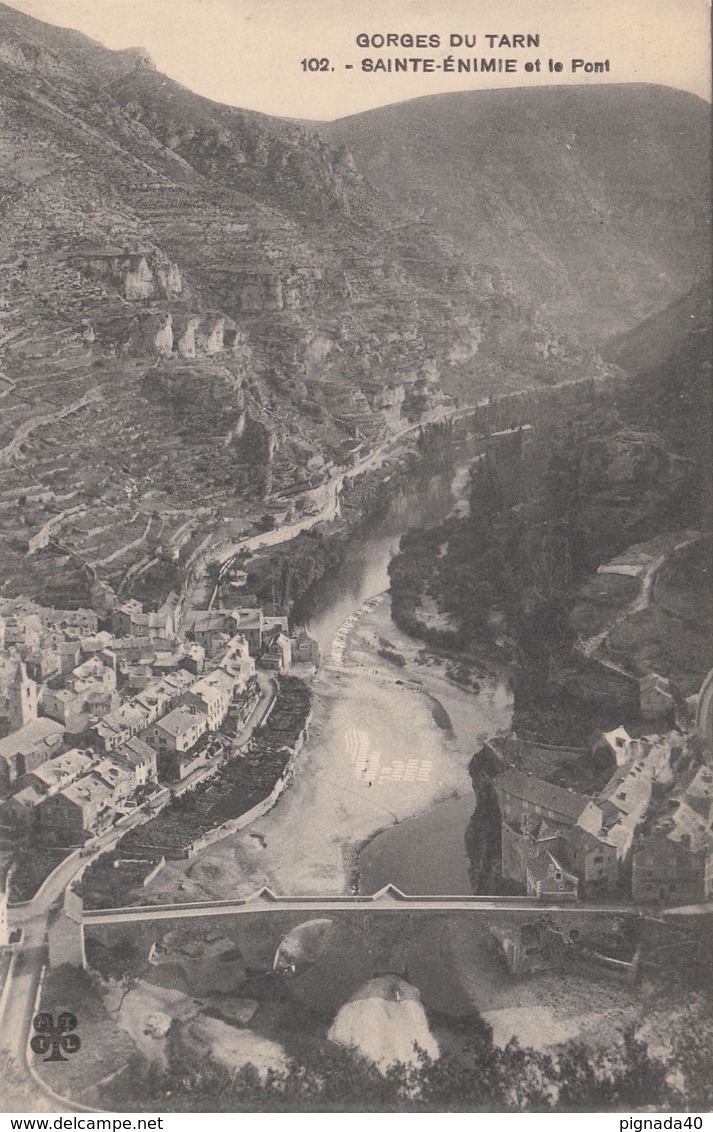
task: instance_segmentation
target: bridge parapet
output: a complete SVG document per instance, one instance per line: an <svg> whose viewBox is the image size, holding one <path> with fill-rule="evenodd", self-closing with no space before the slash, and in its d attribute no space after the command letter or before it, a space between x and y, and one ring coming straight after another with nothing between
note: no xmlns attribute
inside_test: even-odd
<svg viewBox="0 0 713 1132"><path fill-rule="evenodd" d="M451 896L422 894L414 895L406 894L389 883L376 893L369 895L280 896L266 886L247 896L224 900L148 905L139 905L104 909L82 910L82 924L92 924L173 918L191 918L275 910L291 911L301 909L307 912L330 909L386 911L396 909L426 910L430 908L460 911L485 907L492 910L493 906L506 909L539 908L543 903L535 897L519 896L455 895Z"/></svg>

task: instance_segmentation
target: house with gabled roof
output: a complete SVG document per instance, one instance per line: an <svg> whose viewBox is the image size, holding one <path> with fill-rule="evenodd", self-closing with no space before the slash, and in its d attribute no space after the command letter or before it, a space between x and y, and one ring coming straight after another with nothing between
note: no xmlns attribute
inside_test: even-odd
<svg viewBox="0 0 713 1132"><path fill-rule="evenodd" d="M606 840L616 845L620 861L624 859L629 853L637 826L643 821L650 806L653 786L652 781L652 768L644 754L637 751L623 765L618 767L598 796L597 801L600 806L602 815L602 828L606 833Z"/></svg>
<svg viewBox="0 0 713 1132"><path fill-rule="evenodd" d="M654 672L649 672L639 680L640 700L640 708L643 717L648 720L658 720L672 717L675 711L675 700L673 687L670 680Z"/></svg>
<svg viewBox="0 0 713 1132"><path fill-rule="evenodd" d="M495 779L494 785L501 810L502 877L530 887L537 882L542 890L551 891L547 886L563 884L565 888L552 887L551 893L579 894L580 884L584 893L595 855L592 851L601 834L602 810L591 798L516 770L509 770ZM605 872L608 882L611 878L610 862L612 855L616 864L616 850L610 846L602 849L602 864L607 861ZM545 858L541 858L544 852L557 862L557 869ZM556 878L555 871L563 874Z"/></svg>
<svg viewBox="0 0 713 1132"><path fill-rule="evenodd" d="M675 841L661 832L655 832L637 841L632 854L632 896L636 903L667 903L696 904L713 899L713 842L709 839L708 844L696 851L688 841Z"/></svg>
<svg viewBox="0 0 713 1132"><path fill-rule="evenodd" d="M629 745L631 742L631 738L626 730L622 725L609 732L601 732L600 739L613 754L615 758L617 766L622 766L629 756Z"/></svg>
<svg viewBox="0 0 713 1132"><path fill-rule="evenodd" d="M57 721L40 717L0 740L0 791L6 790L20 777L41 765L56 754L62 744L64 736L64 729Z"/></svg>
<svg viewBox="0 0 713 1132"><path fill-rule="evenodd" d="M615 890L619 882L619 869L617 847L605 838L596 836L576 825L559 831L554 852L558 860L578 879L580 895L591 898L605 892Z"/></svg>
<svg viewBox="0 0 713 1132"><path fill-rule="evenodd" d="M591 798L516 770L509 770L495 779L494 786L497 793L503 820L522 829L527 829L529 823L544 819L557 824L576 825L595 834L601 829L602 821L601 807Z"/></svg>
<svg viewBox="0 0 713 1132"><path fill-rule="evenodd" d="M198 741L207 730L208 722L206 714L191 706L179 706L153 725L144 735L156 751L159 778L163 781L179 781L186 777L201 760L201 755L192 751Z"/></svg>
<svg viewBox="0 0 713 1132"><path fill-rule="evenodd" d="M266 645L259 662L263 668L279 672L285 672L290 669L292 661L292 650L290 638L278 629L263 637Z"/></svg>
<svg viewBox="0 0 713 1132"><path fill-rule="evenodd" d="M136 735L117 748L117 752L133 769L135 788L157 780L157 758L155 749Z"/></svg>
<svg viewBox="0 0 713 1132"><path fill-rule="evenodd" d="M109 823L115 811L113 806L112 789L97 775L91 773L84 776L57 793L45 799L38 808L39 827L46 836L64 845L82 844L88 833L97 831Z"/></svg>
<svg viewBox="0 0 713 1132"><path fill-rule="evenodd" d="M194 745L207 729L208 722L206 714L192 707L177 707L153 725L147 733L159 756L165 751L185 751Z"/></svg>
<svg viewBox="0 0 713 1132"><path fill-rule="evenodd" d="M181 700L182 705L194 707L206 715L208 730L217 731L227 717L237 680L224 670L219 668L204 674L199 680L192 684Z"/></svg>

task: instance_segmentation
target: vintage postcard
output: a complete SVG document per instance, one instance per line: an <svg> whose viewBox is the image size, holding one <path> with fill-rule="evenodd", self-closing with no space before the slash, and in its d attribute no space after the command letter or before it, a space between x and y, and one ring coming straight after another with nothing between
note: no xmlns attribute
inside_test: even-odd
<svg viewBox="0 0 713 1132"><path fill-rule="evenodd" d="M713 431L710 350L710 25L708 0L5 0L0 16L0 1108L7 1113L82 1115L84 1129L109 1112L139 1130L188 1113L620 1113L623 1128L701 1129L713 1102Z"/></svg>

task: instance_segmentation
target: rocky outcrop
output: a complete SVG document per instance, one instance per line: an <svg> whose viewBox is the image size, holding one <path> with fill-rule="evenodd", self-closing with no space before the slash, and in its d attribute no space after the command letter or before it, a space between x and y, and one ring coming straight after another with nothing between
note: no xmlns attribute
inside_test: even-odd
<svg viewBox="0 0 713 1132"><path fill-rule="evenodd" d="M272 467L277 445L277 439L271 427L248 412L241 414L231 434L233 438L231 444L237 462L247 465L260 473L263 496L270 493L272 482Z"/></svg>
<svg viewBox="0 0 713 1132"><path fill-rule="evenodd" d="M81 250L70 256L70 263L89 278L102 281L129 302L133 302L160 297L169 299L174 298L182 292L182 281L179 269L175 263L163 262L156 252L139 250L121 249L108 246Z"/></svg>
<svg viewBox="0 0 713 1132"><path fill-rule="evenodd" d="M244 336L233 321L222 314L205 315L197 324L194 337L198 354L213 355L225 352L236 352L245 342Z"/></svg>
<svg viewBox="0 0 713 1132"><path fill-rule="evenodd" d="M169 298L175 297L181 293L183 289L181 275L178 266L174 263L170 263L166 265L157 265L154 271L157 289L159 294L164 297Z"/></svg>
<svg viewBox="0 0 713 1132"><path fill-rule="evenodd" d="M233 940L210 932L178 929L165 935L159 944L152 949L149 959L152 965L163 972L164 985L186 990L197 996L213 992L234 993L244 984L246 972L241 953Z"/></svg>
<svg viewBox="0 0 713 1132"><path fill-rule="evenodd" d="M402 407L406 398L406 387L402 384L385 384L377 384L370 388L365 388L365 395L372 411L381 413L390 427L397 428L401 420Z"/></svg>
<svg viewBox="0 0 713 1132"><path fill-rule="evenodd" d="M96 329L89 327L91 334L82 333L82 341L88 349L95 343L103 353L110 354L169 358L174 357L190 359L214 357L222 354L247 361L251 354L243 335L234 322L222 315L205 316L177 304L169 311L152 303L147 303L147 309L127 322L118 315L110 315L96 322Z"/></svg>
<svg viewBox="0 0 713 1132"><path fill-rule="evenodd" d="M173 331L175 344L178 355L185 358L196 358L196 331L200 324L200 320L192 316L183 320L183 326L178 326L174 325Z"/></svg>
<svg viewBox="0 0 713 1132"><path fill-rule="evenodd" d="M135 323L133 332L124 348L128 354L149 355L157 355L163 358L170 358L173 353L174 341L172 316L170 312L155 311L148 314Z"/></svg>
<svg viewBox="0 0 713 1132"><path fill-rule="evenodd" d="M374 979L363 985L339 1011L328 1033L328 1040L353 1049L373 1063L383 1074L397 1061L407 1065L418 1065L417 1047L436 1060L440 1053L438 1043L430 1030L425 1011L416 988L397 976L389 975Z"/></svg>
<svg viewBox="0 0 713 1132"><path fill-rule="evenodd" d="M270 1074L286 1072L288 1068L287 1055L280 1044L248 1029L239 1029L219 1019L202 1016L180 1028L176 1041L181 1052L194 1064L209 1055L210 1059L234 1073L248 1065L254 1068L260 1081L264 1081Z"/></svg>

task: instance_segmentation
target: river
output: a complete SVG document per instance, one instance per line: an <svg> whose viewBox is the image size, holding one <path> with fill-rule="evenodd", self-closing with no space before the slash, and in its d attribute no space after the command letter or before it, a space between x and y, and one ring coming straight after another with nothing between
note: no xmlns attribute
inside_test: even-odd
<svg viewBox="0 0 713 1132"><path fill-rule="evenodd" d="M364 605L388 589L388 566L403 533L412 528L436 525L455 507L462 512L468 480L468 463L458 463L442 472L419 477L417 484L397 490L385 514L367 533L353 539L342 564L314 585L297 610L304 625L319 644L324 660L334 662L334 636L351 620L357 630L379 629L377 636L385 636L407 656L414 653L414 643L404 637L390 618L388 599L371 610ZM374 892L388 881L408 892L435 893L466 893L471 891L464 837L475 803L470 789L464 795L454 786L455 796L428 806L423 813L395 824L378 834L363 847L355 864L361 892ZM502 680L495 680L478 695L464 693L429 671L428 688L449 713L455 736L437 736L441 745L457 743L458 730L472 753L476 746L470 737L483 717L495 728L509 723L510 696ZM356 705L352 715L361 722L362 738L374 729L373 713L360 714ZM373 674L386 683L391 675L379 660ZM380 765L395 752L382 743ZM422 668L411 674L425 684ZM404 696L393 682L394 699ZM365 667L356 657L353 653L352 664ZM405 764L416 762L412 755ZM364 761L370 756L362 750Z"/></svg>
<svg viewBox="0 0 713 1132"><path fill-rule="evenodd" d="M452 489L462 489L467 479L456 462L436 474L420 473L407 487L397 486L386 512L351 540L341 564L315 584L294 611L319 643L324 661L313 681L313 718L308 742L297 757L293 780L273 809L238 834L231 835L185 864L172 865L151 884L151 890L180 891L182 899L244 895L265 884L282 894L326 895L348 892L357 877L360 889L373 891L389 882L411 893L470 892L464 842L465 831L475 803L467 765L484 737L509 726L512 699L505 680L496 676L483 680L479 694L460 688L447 679L443 665L393 625L387 589L389 561L406 529L440 523L457 501ZM385 637L407 660L401 669L378 655Z"/></svg>
<svg viewBox="0 0 713 1132"><path fill-rule="evenodd" d="M468 483L468 463L460 463L444 472L420 478L417 486L397 491L386 513L366 535L351 541L349 552L339 567L315 584L299 608L302 622L319 644L323 656L329 659L334 639L341 626L372 598L388 589L388 566L403 533L411 528L437 525L454 507L463 512L463 496ZM471 893L464 836L476 801L470 790L465 795L434 803L423 812L375 835L360 851L356 865L360 891L371 893L390 882L408 893ZM430 679L431 690L453 717L461 718L464 731L483 713L496 727L508 725L511 700L502 680L482 689L482 698L466 694L471 701L463 711L463 694L441 681L436 689ZM379 629L406 654L414 649L390 619L387 602L380 619Z"/></svg>
<svg viewBox="0 0 713 1132"><path fill-rule="evenodd" d="M375 521L369 530L361 532L350 540L347 553L339 566L315 583L293 611L293 620L302 623L319 643L323 657L327 657L338 629L367 599L386 590L389 584L388 571L389 562L398 548L401 535L411 528L431 526L441 522L454 505L452 486L462 487L462 471L467 464L435 474L418 476L417 485L397 488L385 514Z"/></svg>

